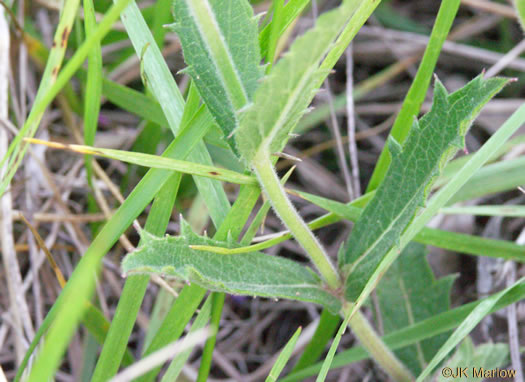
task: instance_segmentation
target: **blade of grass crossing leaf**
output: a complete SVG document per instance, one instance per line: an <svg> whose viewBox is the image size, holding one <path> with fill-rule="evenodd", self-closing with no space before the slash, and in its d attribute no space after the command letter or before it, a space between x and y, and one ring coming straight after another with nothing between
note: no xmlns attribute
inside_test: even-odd
<svg viewBox="0 0 525 382"><path fill-rule="evenodd" d="M287 343L279 355L270 372L268 376L264 382L276 382L279 376L284 368L288 362L291 356L301 332L302 327L299 327L294 334Z"/></svg>
<svg viewBox="0 0 525 382"><path fill-rule="evenodd" d="M148 275L133 275L127 279L120 297L111 325L109 333L103 347L91 381L101 381L106 380L117 372L123 356L122 351L126 346L133 328L134 320L130 320L129 317L134 315L140 308L149 280ZM155 235L163 235L169 222L180 183L181 173L174 173L169 178L160 190L155 198L144 229Z"/></svg>
<svg viewBox="0 0 525 382"><path fill-rule="evenodd" d="M370 294L379 280L380 276L384 273L397 257L399 253L430 220L467 181L478 170L490 159L490 154L499 149L525 121L525 105L522 105L472 157L463 167L430 201L425 209L413 221L406 229L402 235L398 246L391 249L385 256L372 275L368 280L366 284L356 301L355 311L362 305L364 301Z"/></svg>
<svg viewBox="0 0 525 382"><path fill-rule="evenodd" d="M420 65L415 78L405 98L401 109L395 121L390 134L398 143L402 144L410 131L414 119L418 114L427 92L435 66L440 55L442 46L449 32L460 5L460 0L442 0L431 35ZM388 168L390 161L388 153L389 148L385 145L373 173L366 191L371 191L379 186Z"/></svg>
<svg viewBox="0 0 525 382"><path fill-rule="evenodd" d="M509 292L525 283L525 278L522 278L510 287L505 289L486 299L479 304L460 325L443 345L418 377L416 382L423 382L425 379L439 364L475 327L478 323L490 313L495 305Z"/></svg>
<svg viewBox="0 0 525 382"><path fill-rule="evenodd" d="M170 127L176 136L180 128L184 101L167 65L136 4L132 2L124 12L122 19L136 52L141 58L145 76L155 97L159 102ZM205 199L213 221L217 225L221 222L229 207L228 201L221 184L217 182L194 178L200 193ZM204 161L211 165L211 161L203 143L198 141L193 152L189 154L189 159L195 162ZM134 321L137 313L127 315L128 321ZM194 298L197 303L203 298L195 295ZM208 117L207 109L204 109Z"/></svg>
<svg viewBox="0 0 525 382"><path fill-rule="evenodd" d="M145 351L150 345L151 341L164 319L169 308L173 303L173 296L163 289L156 295L154 307L152 311L142 350ZM186 125L199 109L200 98L196 89L192 82L190 86L181 122L182 125ZM129 312L130 316L133 313Z"/></svg>
<svg viewBox="0 0 525 382"><path fill-rule="evenodd" d="M94 31L77 50L69 62L60 72L56 78L55 82L49 85L46 89L41 92L41 97L34 103L30 113L20 132L11 144L7 154L1 161L0 166L4 165L9 155L9 170L5 175L0 184L0 195L3 194L15 173L27 149L27 144L20 143L23 138L33 136L46 108L53 100L60 91L68 82L74 74L77 69L82 65L92 46L103 38L110 30L113 24L119 16L122 11L131 0L120 0L110 9ZM70 1L65 4L74 6L75 1Z"/></svg>
<svg viewBox="0 0 525 382"><path fill-rule="evenodd" d="M29 380L34 381L46 380L53 372L83 312L83 302L90 296L94 286L93 272L97 270L102 258L125 230L142 211L167 180L171 171L154 169L149 171L95 238L75 269L71 277L53 307L53 315L48 314L44 322L48 326L54 319L54 324L49 331L48 340L45 344L40 357L36 361ZM169 156L187 155L197 142L205 134L206 128L211 122L207 113L201 112L192 121L188 128L181 132L176 139L166 150L164 155Z"/></svg>
<svg viewBox="0 0 525 382"><path fill-rule="evenodd" d="M525 164L525 158L519 157L517 158L493 163L479 170L454 196L449 202L449 205L457 202L474 199L479 197L509 190L514 190L519 186L525 184L525 171L523 171Z"/></svg>
<svg viewBox="0 0 525 382"><path fill-rule="evenodd" d="M228 235L238 238L241 232L242 228L250 213L249 207L254 205L259 196L259 188L255 186L243 186L240 191L239 195L236 202L223 222L215 236L224 238ZM197 379L206 380L209 374L211 367L213 352L215 346L217 334L213 334L206 342L201 360ZM211 324L218 328L224 304L224 293L212 292L213 299L212 302L212 317ZM231 219L241 218L235 223Z"/></svg>
<svg viewBox="0 0 525 382"><path fill-rule="evenodd" d="M449 332L460 325L465 319L486 298L481 300L467 304L461 306L392 333L382 337L391 350L397 350L443 333ZM332 369L343 367L355 362L370 358L370 356L363 347L358 346L346 350L335 356L332 365ZM491 313L498 311L511 304L521 300L525 297L525 285L520 285L513 289L506 295L500 299L490 312ZM321 370L322 363L318 363L291 374L281 380L284 382L301 381L316 374Z"/></svg>
<svg viewBox="0 0 525 382"><path fill-rule="evenodd" d="M164 375L161 380L161 382L171 382L176 381L182 370L184 365L190 357L191 353L191 348L179 355L173 359ZM211 297L210 295L202 306L189 331L188 334L196 332L198 330L203 328L209 320L211 312Z"/></svg>

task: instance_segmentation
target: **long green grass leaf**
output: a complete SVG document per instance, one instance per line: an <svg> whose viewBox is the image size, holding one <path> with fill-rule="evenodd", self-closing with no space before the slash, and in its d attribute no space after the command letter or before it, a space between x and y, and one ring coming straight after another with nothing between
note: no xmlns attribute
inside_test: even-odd
<svg viewBox="0 0 525 382"><path fill-rule="evenodd" d="M279 28L277 32L277 37L281 36L301 13L309 3L309 0L289 0L284 6L282 12L282 21L279 25ZM259 37L259 41L261 52L262 57L267 57L271 34L274 27L272 23L270 23L262 30Z"/></svg>
<svg viewBox="0 0 525 382"><path fill-rule="evenodd" d="M317 328L312 338L302 354L300 358L294 366L292 372L296 372L305 368L315 363L323 353L328 341L333 338L336 331L340 323L340 319L339 315L335 315L324 309L321 314Z"/></svg>
<svg viewBox="0 0 525 382"><path fill-rule="evenodd" d="M480 75L463 88L449 95L437 79L432 110L419 121L415 121L410 133L402 148L392 136L388 141L392 158L392 162L381 185L372 199L365 208L353 229L340 260L340 264L346 276L345 287L345 297L351 301L356 301L365 286L391 247L399 243L399 237L413 218L418 208L424 205L426 195L433 181L438 175L448 160L463 146L466 132L484 104L490 100L508 81L500 78L486 79Z"/></svg>
<svg viewBox="0 0 525 382"><path fill-rule="evenodd" d="M291 356L301 332L301 327L299 327L294 334L287 343L279 355L272 368L268 376L264 382L276 382L278 378L288 361Z"/></svg>
<svg viewBox="0 0 525 382"><path fill-rule="evenodd" d="M146 167L170 170L202 177L239 184L258 184L254 177L242 174L234 171L187 161L179 160L153 155L122 150L108 149L74 144L68 145L52 142L48 142L36 139L29 139L30 142L49 146L55 148L70 150L77 153L83 153L89 155L94 155L117 160Z"/></svg>
<svg viewBox="0 0 525 382"><path fill-rule="evenodd" d="M190 357L192 349L190 349L183 352L173 359L161 380L161 382L171 382L176 381L181 372L184 365ZM209 320L211 312L211 297L208 297L205 302L200 309L198 314L189 331L188 334L193 333L206 326L206 324Z"/></svg>

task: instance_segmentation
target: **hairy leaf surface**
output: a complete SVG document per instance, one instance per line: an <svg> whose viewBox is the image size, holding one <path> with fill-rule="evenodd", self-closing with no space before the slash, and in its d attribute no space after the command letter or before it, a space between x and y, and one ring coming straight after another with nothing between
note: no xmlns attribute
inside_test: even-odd
<svg viewBox="0 0 525 382"><path fill-rule="evenodd" d="M281 151L288 138L288 135L306 111L315 94L319 85L329 72L319 69L320 62L333 47L334 42L339 35L359 4L357 0L347 0L339 7L320 16L317 21L316 26L308 31L294 42L288 53L274 66L270 74L264 79L255 93L253 103L240 113L240 128L235 135L238 149L240 153L249 164L260 150L266 150L270 153Z"/></svg>
<svg viewBox="0 0 525 382"><path fill-rule="evenodd" d="M136 251L126 256L122 263L122 268L125 273L157 273L168 277L172 277L189 282L193 282L209 290L241 295L291 299L311 302L323 305L332 311L337 312L341 306L340 301L335 297L323 289L321 281L311 269L290 260L257 252L233 255L221 255L205 251L191 249L189 245L202 245L225 246L226 243L195 235L186 223L182 223L181 236L160 238L149 234L145 231L142 232L143 245Z"/></svg>
<svg viewBox="0 0 525 382"><path fill-rule="evenodd" d="M247 0L176 0L173 7L175 20L174 29L180 38L185 61L189 65L185 70L193 79L203 99L225 135L229 136L238 125L237 111L248 104L257 86L257 82L262 74L258 40L257 23L251 6ZM227 139L233 149L233 138Z"/></svg>
<svg viewBox="0 0 525 382"><path fill-rule="evenodd" d="M449 310L450 306L449 296L455 276L449 276L436 280L426 259L425 247L417 243L411 243L403 251L387 272L379 284L377 290L378 303L385 335L415 324L419 322ZM419 342L414 345L398 350L395 355L415 374L419 374L447 339L448 335L444 333L432 338Z"/></svg>
<svg viewBox="0 0 525 382"><path fill-rule="evenodd" d="M415 121L402 148L393 138L388 141L392 161L384 180L373 198L364 209L351 234L340 259L340 265L346 278L345 295L348 300L355 301L389 250L398 242L401 235L414 216L418 208L423 206L427 193L433 181L439 174L446 163L459 149L464 147L465 134L482 107L507 83L507 79L497 78L485 79L480 75L458 91L449 94L439 80L436 80L432 109L419 121Z"/></svg>

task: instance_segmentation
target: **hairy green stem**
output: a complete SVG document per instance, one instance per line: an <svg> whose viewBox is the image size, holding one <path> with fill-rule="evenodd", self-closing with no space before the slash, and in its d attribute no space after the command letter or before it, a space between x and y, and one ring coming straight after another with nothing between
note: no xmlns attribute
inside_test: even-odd
<svg viewBox="0 0 525 382"><path fill-rule="evenodd" d="M286 193L279 180L273 168L273 165L266 150L259 150L252 163L256 174L261 185L276 212L293 235L294 237L304 249L330 288L335 289L341 286L341 281L338 272L319 242L313 234L287 197Z"/></svg>
<svg viewBox="0 0 525 382"><path fill-rule="evenodd" d="M374 360L397 382L406 382L413 381L414 378L409 370L401 363L378 335L368 321L358 309L350 319L348 325L356 336L360 342ZM351 313L352 305L349 304L343 309L342 313L345 317Z"/></svg>

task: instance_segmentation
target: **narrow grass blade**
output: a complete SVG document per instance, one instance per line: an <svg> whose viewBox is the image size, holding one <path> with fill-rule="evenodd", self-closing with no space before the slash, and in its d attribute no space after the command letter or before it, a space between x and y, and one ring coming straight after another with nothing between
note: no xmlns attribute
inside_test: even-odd
<svg viewBox="0 0 525 382"><path fill-rule="evenodd" d="M43 101L44 96L56 82L58 74L62 65L67 46L70 33L72 29L80 2L80 0L73 0L64 4L56 30L53 39L53 45L50 51L34 102L37 105ZM27 136L31 137L35 134L44 112L45 107L38 111L33 106L27 120L32 122L30 123L26 122L9 147L7 153L0 164L2 168L8 159L9 167L17 167L19 163L24 156L27 149L23 144L22 139ZM0 196L5 191L5 179L0 188ZM13 176L9 173L16 171L11 169L4 178L9 180Z"/></svg>
<svg viewBox="0 0 525 382"><path fill-rule="evenodd" d="M184 365L190 357L192 349L188 349L173 359L164 375L161 380L161 382L171 382L176 381L181 372ZM189 331L188 334L193 333L198 330L203 328L209 320L211 313L211 297L208 297L205 302L202 306Z"/></svg>
<svg viewBox="0 0 525 382"><path fill-rule="evenodd" d="M449 207L445 207L440 210L441 213L452 215L463 215L486 216L516 217L525 217L525 207L516 205L494 205L490 206L486 205L484 206L467 206Z"/></svg>
<svg viewBox="0 0 525 382"><path fill-rule="evenodd" d="M466 234L446 231L427 227L423 227L416 235L413 240L420 243L437 247L461 253L479 256L487 256L525 262L525 258L524 247L511 241L484 238ZM362 208L354 207L354 203L345 204L303 192L297 191L293 192L308 201L330 212L334 215L354 222L358 220L362 212ZM276 239L266 242L262 242L253 246L245 247L245 249L261 250L277 243ZM243 248L231 250L240 253ZM285 239L285 237L278 239L279 242ZM329 224L334 221L326 219ZM327 219L331 215L325 215ZM317 225L317 228L325 225ZM209 248L206 250L215 251Z"/></svg>
<svg viewBox="0 0 525 382"><path fill-rule="evenodd" d="M468 335L481 320L489 314L497 303L507 294L511 292L525 283L525 278L522 278L513 285L486 299L482 302L471 312L443 345L438 352L432 359L427 366L417 378L416 382L423 382L425 379L454 348L457 345Z"/></svg>
<svg viewBox="0 0 525 382"><path fill-rule="evenodd" d="M336 352L343 334L344 334L351 318L351 314L346 314L344 319L340 326L336 335L333 340L327 355L321 366L319 373L316 379L316 382L324 382L326 378L327 374L330 369L332 363Z"/></svg>
<svg viewBox="0 0 525 382"><path fill-rule="evenodd" d="M441 4L431 35L422 60L415 78L405 98L401 109L392 128L390 135L398 142L402 144L409 133L414 119L418 114L427 92L435 66L440 55L442 46L448 34L460 5L460 0L444 0ZM389 152L390 147L385 146L377 163L366 191L374 190L379 186L385 175L390 163Z"/></svg>
<svg viewBox="0 0 525 382"><path fill-rule="evenodd" d="M279 33L281 28L282 20L283 5L284 1L282 0L273 0L273 14L272 18L270 35L268 53L266 58L268 65L266 69L266 73L269 73L273 64L275 61L275 57L277 45L279 37Z"/></svg>
<svg viewBox="0 0 525 382"><path fill-rule="evenodd" d="M279 24L279 28L277 32L277 37L281 36L301 13L309 3L309 0L289 0L284 6L282 13L282 22ZM270 41L270 36L274 27L272 22L264 27L260 34L259 38L259 42L261 50L261 56L267 58L268 53L268 49Z"/></svg>
<svg viewBox="0 0 525 382"><path fill-rule="evenodd" d="M481 109L508 81L504 79L495 78L486 80L480 75L463 88L449 95L441 83L436 79L434 98L431 111L418 121L414 121L410 134L402 148L393 137L388 138L392 161L384 180L371 201L367 205L355 225L339 260L346 277L345 286L345 297L351 301L356 301L365 286L383 260L390 248L398 242L401 234L413 218L418 208L422 207L433 181L440 173L447 162L464 144L464 138L470 125Z"/></svg>
<svg viewBox="0 0 525 382"><path fill-rule="evenodd" d="M213 356L213 353L217 339L216 334L218 331L225 299L225 294L214 292L210 295L212 302L210 325L215 331L215 335L209 337L204 345L197 377L196 382L207 382L211 368Z"/></svg>
<svg viewBox="0 0 525 382"><path fill-rule="evenodd" d="M183 113L184 101L176 83L159 49L154 37L150 32L140 10L134 2L126 9L122 19L137 55L141 57L143 72L154 96L160 104L169 127L178 138L181 132L181 126L185 126ZM198 177L195 177L195 182L200 193L204 198L213 221L218 226L224 219L230 207L228 200L220 182ZM146 283L144 277L138 277L129 279L129 295L125 296L127 301L134 297L143 298ZM211 160L203 143L197 140L194 151L190 151L188 157L191 162L203 162L207 165L211 164ZM139 304L135 304L135 311L127 310L119 324L131 328L138 312ZM203 296L204 291L199 288L189 290L194 293L192 301L186 303L188 307L194 306L193 311L189 312L188 321L196 308L195 303L199 303ZM118 336L120 329L116 324L109 329ZM211 120L211 116L206 108L201 116ZM200 130L196 135L202 138ZM171 334L165 338L174 338ZM155 375L155 371L146 375ZM185 324L184 320L177 323ZM138 291L138 296L132 292ZM122 306L121 311L126 308Z"/></svg>
<svg viewBox="0 0 525 382"><path fill-rule="evenodd" d="M335 315L324 309L321 314L319 323L313 336L309 343L303 352L300 358L294 366L292 373L303 369L315 363L323 353L327 343L330 339L334 338L334 335L341 321L339 315Z"/></svg>
<svg viewBox="0 0 525 382"><path fill-rule="evenodd" d="M299 327L294 334L287 343L279 355L270 372L268 376L264 382L276 382L279 376L284 368L288 362L291 356L301 332L302 327Z"/></svg>
<svg viewBox="0 0 525 382"><path fill-rule="evenodd" d="M117 160L146 167L176 171L183 173L239 184L257 184L257 180L254 177L245 175L234 171L187 161L178 160L154 155L111 149L99 148L88 146L72 144L63 144L55 142L49 142L36 139L27 139L26 141L32 143L45 145L52 148L68 150L77 153L81 153L89 155L94 155Z"/></svg>
<svg viewBox="0 0 525 382"><path fill-rule="evenodd" d="M84 108L84 141L85 145L94 146L95 136L97 130L102 88L102 57L100 43L95 43L93 48L89 54L88 59L87 79L86 84ZM94 5L92 0L84 0L83 5L85 17L85 32L86 36L92 34L96 26L95 13ZM86 168L88 183L91 184L92 180L92 170L91 157L86 154Z"/></svg>
<svg viewBox="0 0 525 382"><path fill-rule="evenodd" d="M167 127L168 125L164 112L157 101L135 90L104 78L102 90L105 97L114 104L119 107L144 119L162 126Z"/></svg>

